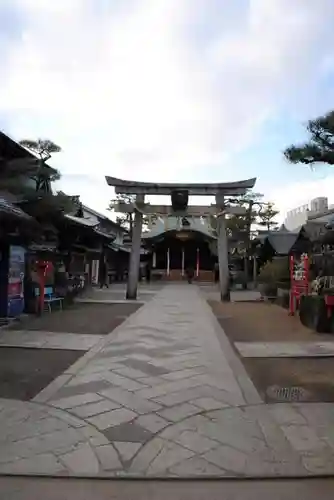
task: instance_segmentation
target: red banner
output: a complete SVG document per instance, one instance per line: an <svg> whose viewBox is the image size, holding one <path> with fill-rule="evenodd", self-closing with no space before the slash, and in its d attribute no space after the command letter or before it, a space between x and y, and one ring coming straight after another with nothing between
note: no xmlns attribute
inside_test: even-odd
<svg viewBox="0 0 334 500"><path fill-rule="evenodd" d="M289 313L290 315L294 315L295 312L298 307L301 295L307 295L309 290L309 259L307 254L302 254L300 257L290 256L290 274L291 286L290 290Z"/></svg>
<svg viewBox="0 0 334 500"><path fill-rule="evenodd" d="M52 271L52 264L50 261L40 260L37 263L38 272L39 276L40 292L39 300L40 304L40 313L42 313L44 308L44 304L45 284L45 278L48 272Z"/></svg>

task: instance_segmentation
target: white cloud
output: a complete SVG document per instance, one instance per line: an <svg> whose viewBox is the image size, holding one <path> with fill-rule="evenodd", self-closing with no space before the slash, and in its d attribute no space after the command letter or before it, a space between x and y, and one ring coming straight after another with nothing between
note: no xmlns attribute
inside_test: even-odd
<svg viewBox="0 0 334 500"><path fill-rule="evenodd" d="M118 8L112 9L113 2L79 0L48 2L41 0L14 0L25 19L21 40L10 48L7 66L0 84L0 110L6 111L11 117L10 130L15 136L48 136L63 146L64 152L54 161L64 174L63 188L82 190L85 202L100 206L107 203L108 192L100 189L104 174L153 180L219 180L239 177L233 166L233 153L248 145L259 133L267 117L272 116L280 104L299 100L296 88L309 89L322 56L329 58L323 48L334 13L334 3L330 0L251 0L240 16L230 13L229 2L215 3L216 13L210 0L132 0L115 2ZM204 34L201 47L189 33L200 26ZM220 15L222 28L211 35L210 18L217 24ZM95 184L83 177L75 184L69 173L96 178ZM229 13L234 24L227 29ZM207 25L201 26L204 10Z"/></svg>

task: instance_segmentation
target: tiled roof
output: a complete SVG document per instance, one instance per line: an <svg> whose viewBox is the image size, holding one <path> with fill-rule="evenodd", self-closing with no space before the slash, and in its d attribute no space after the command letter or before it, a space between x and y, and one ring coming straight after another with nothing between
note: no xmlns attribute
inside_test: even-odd
<svg viewBox="0 0 334 500"><path fill-rule="evenodd" d="M10 216L28 220L34 219L20 208L6 199L2 197L0 197L0 213L4 213Z"/></svg>
<svg viewBox="0 0 334 500"><path fill-rule="evenodd" d="M77 217L73 215L67 214L65 214L65 218L66 218L78 224L83 225L87 227L94 227L98 226L99 222L84 218L80 217Z"/></svg>
<svg viewBox="0 0 334 500"><path fill-rule="evenodd" d="M213 239L216 239L216 237L210 226L204 218L198 217L185 217L189 223L189 225L182 225L182 222L179 217L173 216L166 219L158 218L150 231L143 233L142 238L147 239L153 238L164 234L169 231L194 231L199 232Z"/></svg>

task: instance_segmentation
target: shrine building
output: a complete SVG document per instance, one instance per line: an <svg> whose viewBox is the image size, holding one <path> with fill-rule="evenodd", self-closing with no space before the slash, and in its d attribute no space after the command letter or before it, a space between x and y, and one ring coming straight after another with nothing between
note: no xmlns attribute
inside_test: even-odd
<svg viewBox="0 0 334 500"><path fill-rule="evenodd" d="M194 217L183 216L185 217L170 216L165 218L158 217L152 228L142 234L142 239L144 247L150 251L148 257L152 269L152 273L158 275L163 279L174 280L180 280L185 278L187 269L192 268L195 274L195 278L200 281L212 281L214 278L214 268L217 261L217 238L214 231L206 218L198 216Z"/></svg>

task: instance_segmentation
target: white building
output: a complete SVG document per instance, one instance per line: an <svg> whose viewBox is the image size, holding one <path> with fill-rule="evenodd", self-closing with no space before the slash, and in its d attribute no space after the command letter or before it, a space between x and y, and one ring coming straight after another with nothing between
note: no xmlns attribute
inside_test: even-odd
<svg viewBox="0 0 334 500"><path fill-rule="evenodd" d="M316 217L321 214L326 214L328 211L328 199L325 197L318 197L311 200L309 204L306 204L298 207L287 212L284 224L288 230L292 231L297 229L306 223L308 219Z"/></svg>
<svg viewBox="0 0 334 500"><path fill-rule="evenodd" d="M326 197L319 197L312 200L311 199L310 206L310 215L327 212L328 208L328 198Z"/></svg>
<svg viewBox="0 0 334 500"><path fill-rule="evenodd" d="M292 231L300 227L306 223L308 216L309 207L307 203L304 205L300 206L291 210L287 212L286 217L284 221L284 224L289 231Z"/></svg>

